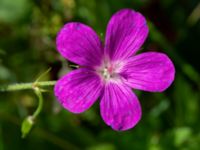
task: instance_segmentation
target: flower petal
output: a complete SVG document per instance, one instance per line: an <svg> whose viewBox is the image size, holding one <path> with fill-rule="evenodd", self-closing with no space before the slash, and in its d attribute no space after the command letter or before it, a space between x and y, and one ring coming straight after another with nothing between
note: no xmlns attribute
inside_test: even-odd
<svg viewBox="0 0 200 150"><path fill-rule="evenodd" d="M100 65L102 57L102 45L100 40L96 33L88 26L80 23L74 22L70 23L67 23L60 31L57 36L56 42L58 51L60 52L63 57L77 64L85 66L93 66Z"/></svg>
<svg viewBox="0 0 200 150"><path fill-rule="evenodd" d="M126 79L125 83L126 82L133 88L143 90L145 91L158 92L164 91L166 89L170 86L174 79L175 74L175 70L174 66L172 62L168 57L168 56L162 53L152 52L147 52L135 56L129 59L127 63L122 70L122 76Z"/></svg>
<svg viewBox="0 0 200 150"><path fill-rule="evenodd" d="M100 95L102 89L101 80L98 75L93 72L93 71L86 69L78 69L73 71L72 71L58 80L55 86L54 91L55 94L62 106L71 112L76 113L80 113L86 110L97 100Z"/></svg>
<svg viewBox="0 0 200 150"><path fill-rule="evenodd" d="M100 105L101 111L101 115L106 124L110 126L115 130L127 130L133 127L137 124L141 117L142 112L140 104L136 96L129 87L123 84L108 82L105 86L103 95L101 99Z"/></svg>
<svg viewBox="0 0 200 150"><path fill-rule="evenodd" d="M144 42L148 34L148 29L145 18L138 12L136 12L130 9L122 9L113 15L108 24L106 34L105 48L105 52L111 60L122 59L124 59L129 57L134 54L138 50Z"/></svg>

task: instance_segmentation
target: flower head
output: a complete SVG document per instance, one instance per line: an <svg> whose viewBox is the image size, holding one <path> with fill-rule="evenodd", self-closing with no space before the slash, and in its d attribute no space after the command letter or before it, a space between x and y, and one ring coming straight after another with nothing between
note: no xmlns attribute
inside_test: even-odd
<svg viewBox="0 0 200 150"><path fill-rule="evenodd" d="M144 42L148 34L148 27L145 19L141 14L130 9L122 9L112 16L108 24L106 32L105 44L103 45L95 32L88 26L81 23L74 22L68 23L62 28L57 37L57 48L60 54L65 58L81 66L80 68L72 71L58 80L54 88L55 94L62 106L71 112L76 113L81 113L88 109L98 99L100 99L100 109L101 115L106 124L110 126L115 130L126 130L135 126L140 119L142 114L141 107L136 95L133 93L132 88L153 92L159 92L163 91L170 86L174 79L175 70L172 62L165 54L156 52L147 52L136 55L136 53L140 48Z"/></svg>

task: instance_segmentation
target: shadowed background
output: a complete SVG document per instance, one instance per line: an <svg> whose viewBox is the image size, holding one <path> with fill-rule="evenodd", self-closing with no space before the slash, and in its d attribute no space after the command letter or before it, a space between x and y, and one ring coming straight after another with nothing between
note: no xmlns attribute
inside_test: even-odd
<svg viewBox="0 0 200 150"><path fill-rule="evenodd" d="M199 58L200 54L199 50L200 30L200 3L196 0L117 0L8 0L0 0L0 85L19 82L32 82L42 73L50 67L53 69L42 80L57 80L60 75L69 71L69 66L70 62L65 61L56 50L55 45L55 38L58 31L66 22L73 21L77 21L87 24L97 31L102 40L104 39L106 26L112 14L122 8L131 8L141 12L147 19L150 30L149 37L143 46L141 51L159 51L168 54L174 63L176 68L176 77L174 82L169 89L162 93L152 93L136 91L142 106L143 112L142 119L136 127L126 132L118 132L114 131L104 123L99 114L99 103L97 102L94 106L84 113L77 115L72 114L61 108L54 97L52 87L44 94L44 107L41 113L37 118L34 127L28 136L22 140L20 129L21 123L25 117L33 113L37 106L37 98L31 90L18 91L14 92L0 93L0 150L20 150L24 149L29 150L41 150L45 149L52 150L58 149L75 150L83 149L90 150L157 150L198 150L200 146L200 120L199 116L200 112L199 108L200 104L200 62Z"/></svg>

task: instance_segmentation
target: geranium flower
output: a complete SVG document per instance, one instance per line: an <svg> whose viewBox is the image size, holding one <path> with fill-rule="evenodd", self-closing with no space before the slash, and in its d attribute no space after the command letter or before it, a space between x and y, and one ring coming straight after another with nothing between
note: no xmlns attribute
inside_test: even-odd
<svg viewBox="0 0 200 150"><path fill-rule="evenodd" d="M63 107L69 111L75 113L81 113L85 111L93 105L95 101L100 100L100 112L102 117L106 124L110 126L115 130L126 130L132 128L137 124L141 117L142 112L140 104L137 97L134 93L131 88L136 89L153 92L161 92L170 86L174 79L175 71L174 66L170 59L165 54L156 52L147 52L136 55L136 53L140 48L144 42L148 34L148 27L145 19L141 14L130 9L122 9L113 15L108 24L106 32L105 44L103 45L94 30L88 26L81 23L75 22L68 23L62 28L58 34L56 43L58 51L63 57L80 66L80 68L70 72L57 81L54 91L56 96Z"/></svg>

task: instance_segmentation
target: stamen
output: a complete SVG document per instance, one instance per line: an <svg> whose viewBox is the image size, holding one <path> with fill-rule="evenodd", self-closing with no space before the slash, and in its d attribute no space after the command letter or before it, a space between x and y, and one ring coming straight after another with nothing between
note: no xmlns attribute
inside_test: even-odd
<svg viewBox="0 0 200 150"><path fill-rule="evenodd" d="M109 71L107 67L106 66L103 70L103 76L106 80L111 78L109 77L111 76Z"/></svg>
<svg viewBox="0 0 200 150"><path fill-rule="evenodd" d="M98 74L99 73L103 80L107 82L108 81L112 81L118 79L120 75L119 74L121 67L122 67L120 63L119 62L115 62L109 63L111 62L107 62L103 64L102 65L102 66L97 69Z"/></svg>

